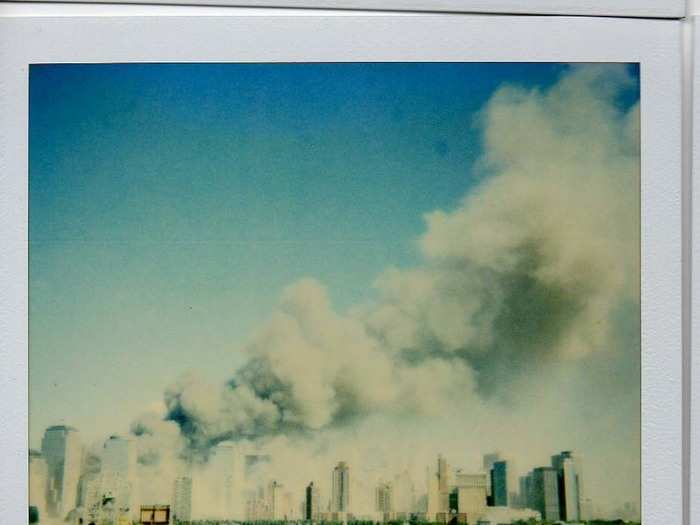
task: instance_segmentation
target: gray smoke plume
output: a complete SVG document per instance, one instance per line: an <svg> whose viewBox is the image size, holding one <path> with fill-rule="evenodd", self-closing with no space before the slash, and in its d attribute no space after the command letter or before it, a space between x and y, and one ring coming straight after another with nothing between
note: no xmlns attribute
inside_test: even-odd
<svg viewBox="0 0 700 525"><path fill-rule="evenodd" d="M438 210L426 215L426 230L417 243L423 262L416 268L389 268L376 280L377 300L346 313L334 311L324 286L310 277L288 287L268 321L258 328L242 349L248 360L225 385L214 385L189 374L165 392L166 421L134 424L133 431L151 445L160 430L181 456L205 458L210 448L222 441L257 443L270 449L286 447L288 457L304 458L302 464L284 465L288 476L320 459L320 472L329 472L334 458L348 458L359 448L366 459L382 437L392 445L382 449L382 461L417 459L416 473L431 459L437 445L420 447L441 436L444 449L460 450L467 443L488 448L499 442L533 460L546 459L547 447L563 446L588 433L575 429L567 435L567 418L603 408L622 431L612 445L588 441L573 443L608 461L638 438L638 408L640 236L639 106L620 112L618 97L637 86L623 65L574 67L545 92L510 86L500 89L481 112L479 124L483 130L484 153L477 166L481 183L451 210ZM638 478L638 453L625 456L624 475ZM161 448L145 446L141 463L157 463ZM616 399L623 415L610 413L608 399ZM528 435L533 424L554 436ZM459 439L439 431L448 421ZM509 437L513 429L522 429L518 442ZM396 445L409 439L408 451Z"/></svg>

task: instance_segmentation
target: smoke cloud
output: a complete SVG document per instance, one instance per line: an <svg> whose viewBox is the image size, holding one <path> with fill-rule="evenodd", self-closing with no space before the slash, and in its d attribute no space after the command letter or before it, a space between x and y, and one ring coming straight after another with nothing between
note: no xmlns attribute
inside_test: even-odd
<svg viewBox="0 0 700 525"><path fill-rule="evenodd" d="M574 66L546 91L506 85L497 91L480 114L478 124L483 131L483 155L475 169L480 181L452 210L436 210L425 216L425 230L416 243L422 262L414 268L389 268L375 281L376 300L343 313L334 309L325 286L310 277L288 286L275 310L240 349L248 359L223 386L188 373L165 392L166 417L143 416L131 428L139 444L139 462L146 471L183 461L205 465L212 448L222 442L270 454L269 473L300 497L304 486L313 479L327 492L333 463L345 459L358 470L353 482L367 485L357 494L371 494L372 483L407 470L423 492L425 469L439 451L451 454L458 465L474 469L480 454L497 447L515 457L523 472L565 447L582 451L586 464L586 486L595 501L639 500L639 315L640 247L639 105L622 112L618 100L637 85L622 65ZM611 489L610 476L621 483ZM372 508L369 499L356 505Z"/></svg>

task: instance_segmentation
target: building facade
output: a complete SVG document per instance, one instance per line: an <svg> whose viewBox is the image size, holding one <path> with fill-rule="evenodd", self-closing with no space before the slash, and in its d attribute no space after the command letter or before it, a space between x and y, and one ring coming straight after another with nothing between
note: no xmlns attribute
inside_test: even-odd
<svg viewBox="0 0 700 525"><path fill-rule="evenodd" d="M223 519L240 519L244 513L243 495L244 483L244 468L242 458L234 444L230 442L222 442L212 449L209 459L209 467L207 473L208 478L207 482L210 490L210 498L215 509L216 517Z"/></svg>
<svg viewBox="0 0 700 525"><path fill-rule="evenodd" d="M311 481L306 488L305 495L304 518L308 521L318 521L321 509L320 504L320 492L318 487Z"/></svg>
<svg viewBox="0 0 700 525"><path fill-rule="evenodd" d="M449 474L449 466L446 459L442 455L438 455L438 462L437 478L438 482L438 512L449 512L450 477Z"/></svg>
<svg viewBox="0 0 700 525"><path fill-rule="evenodd" d="M269 515L269 519L275 521L281 520L285 518L284 510L285 506L283 499L282 490L283 486L278 482L274 480L268 483L266 495L267 501L267 507Z"/></svg>
<svg viewBox="0 0 700 525"><path fill-rule="evenodd" d="M81 472L82 454L82 448L77 430L69 426L59 425L50 427L46 430L42 440L42 455L46 461L48 474L47 495L47 509L49 515L62 519L77 505L78 486Z"/></svg>
<svg viewBox="0 0 700 525"><path fill-rule="evenodd" d="M333 470L332 481L332 488L331 511L334 512L348 512L350 503L350 474L349 467L346 462L340 461Z"/></svg>
<svg viewBox="0 0 700 525"><path fill-rule="evenodd" d="M508 465L506 461L497 461L494 462L490 471L491 476L491 493L493 502L493 506L509 506L508 479Z"/></svg>
<svg viewBox="0 0 700 525"><path fill-rule="evenodd" d="M577 463L576 459L571 451L564 451L559 454L552 456L552 467L557 471L558 487L560 506L560 519L567 521L577 521L581 518L580 493L580 482Z"/></svg>
<svg viewBox="0 0 700 525"><path fill-rule="evenodd" d="M540 512L542 519L546 521L556 521L560 519L559 491L558 490L558 473L556 469L551 467L538 467L532 471L532 489L532 508Z"/></svg>
<svg viewBox="0 0 700 525"><path fill-rule="evenodd" d="M457 509L460 514L465 514L469 523L475 523L483 517L487 509L487 488L489 484L487 473L476 473L472 474L458 473L456 477Z"/></svg>
<svg viewBox="0 0 700 525"><path fill-rule="evenodd" d="M375 489L375 511L381 514L385 522L390 519L391 519L394 512L394 492L392 483L388 482L380 482Z"/></svg>
<svg viewBox="0 0 700 525"><path fill-rule="evenodd" d="M176 478L174 485L173 505L172 510L174 521L190 521L192 518L192 478L188 476L183 476Z"/></svg>
<svg viewBox="0 0 700 525"><path fill-rule="evenodd" d="M129 514L131 508L132 484L132 478L134 474L134 459L130 440L114 435L105 441L102 452L101 460L102 488L104 495L113 499L114 505L121 514Z"/></svg>

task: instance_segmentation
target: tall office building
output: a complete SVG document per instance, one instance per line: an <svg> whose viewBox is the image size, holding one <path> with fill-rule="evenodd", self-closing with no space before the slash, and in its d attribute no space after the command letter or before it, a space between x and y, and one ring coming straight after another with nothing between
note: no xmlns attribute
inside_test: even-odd
<svg viewBox="0 0 700 525"><path fill-rule="evenodd" d="M490 475L494 463L500 460L500 452L491 452L483 455L482 465L483 471ZM489 505L493 505L492 496L492 491L491 482L487 487L487 496L489 499Z"/></svg>
<svg viewBox="0 0 700 525"><path fill-rule="evenodd" d="M385 519L388 519L388 515L394 512L393 491L393 487L391 483L387 482L380 482L375 490L375 510L384 515Z"/></svg>
<svg viewBox="0 0 700 525"><path fill-rule="evenodd" d="M29 507L35 507L39 517L39 521L45 521L47 506L48 468L47 462L39 451L33 450L29 451L28 479L29 485Z"/></svg>
<svg viewBox="0 0 700 525"><path fill-rule="evenodd" d="M244 513L243 492L244 484L243 479L244 471L240 455L235 445L230 442L222 442L212 449L209 459L209 465L207 473L210 496L212 502L214 513L219 519L232 519L242 517Z"/></svg>
<svg viewBox="0 0 700 525"><path fill-rule="evenodd" d="M131 478L134 474L133 455L130 441L121 437L114 435L105 441L101 456L102 490L104 495L112 498L116 509L123 514L128 514L131 507L132 480Z"/></svg>
<svg viewBox="0 0 700 525"><path fill-rule="evenodd" d="M79 501L79 505L82 509L83 523L97 523L101 521L102 517L102 502L103 498L102 483L102 477L100 473L96 472L91 472L83 475L80 480Z"/></svg>
<svg viewBox="0 0 700 525"><path fill-rule="evenodd" d="M306 486L304 513L304 518L308 521L317 521L320 513L320 492L318 487L311 481L307 487Z"/></svg>
<svg viewBox="0 0 700 525"><path fill-rule="evenodd" d="M532 473L527 473L529 474L519 477L519 506L523 508L528 508L533 509L534 507L532 496Z"/></svg>
<svg viewBox="0 0 700 525"><path fill-rule="evenodd" d="M49 515L62 519L76 506L81 469L82 453L82 448L77 430L68 426L58 425L47 428L42 440L42 454L47 464L48 475L47 506Z"/></svg>
<svg viewBox="0 0 700 525"><path fill-rule="evenodd" d="M576 459L571 451L564 451L559 454L552 456L552 467L557 471L558 477L558 489L560 505L560 519L567 521L578 521L581 515L580 510L580 482Z"/></svg>
<svg viewBox="0 0 700 525"><path fill-rule="evenodd" d="M491 490L493 506L508 506L509 502L508 485L508 465L506 461L498 461L494 462L490 471L491 485Z"/></svg>
<svg viewBox="0 0 700 525"><path fill-rule="evenodd" d="M348 512L350 503L350 484L349 467L345 461L340 461L333 470L332 481L332 489L331 512Z"/></svg>
<svg viewBox="0 0 700 525"><path fill-rule="evenodd" d="M266 496L267 502L267 507L270 520L277 521L285 519L286 502L284 501L282 491L283 485L274 480L268 483Z"/></svg>
<svg viewBox="0 0 700 525"><path fill-rule="evenodd" d="M560 519L560 510L558 486L558 473L556 469L551 467L538 467L532 471L532 505L534 509L540 512L543 521L556 521Z"/></svg>
<svg viewBox="0 0 700 525"><path fill-rule="evenodd" d="M173 504L173 509L172 511L174 519L178 521L189 521L193 518L191 517L192 499L192 478L188 476L183 476L176 478L174 485Z"/></svg>
<svg viewBox="0 0 700 525"><path fill-rule="evenodd" d="M445 458L441 454L438 457L438 468L437 472L438 486L438 512L449 512L449 495L450 489L449 466Z"/></svg>

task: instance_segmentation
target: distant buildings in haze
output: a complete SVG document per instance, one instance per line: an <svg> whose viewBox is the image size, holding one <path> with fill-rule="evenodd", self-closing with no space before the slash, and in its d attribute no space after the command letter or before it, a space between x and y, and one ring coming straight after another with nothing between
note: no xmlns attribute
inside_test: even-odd
<svg viewBox="0 0 700 525"><path fill-rule="evenodd" d="M575 522L589 517L582 511L582 506L585 510L582 484L581 467L580 462L571 451L564 451L551 457L551 466L536 468L528 474L520 478L520 492L519 499L521 506L539 511L544 519L554 521L560 520Z"/></svg>
<svg viewBox="0 0 700 525"><path fill-rule="evenodd" d="M318 487L314 485L314 482L310 482L306 488L305 495L304 518L308 521L317 521L321 512L320 497L320 492Z"/></svg>
<svg viewBox="0 0 700 525"><path fill-rule="evenodd" d="M188 476L182 476L175 479L174 489L172 511L174 519L180 521L190 521L192 518L192 478Z"/></svg>
<svg viewBox="0 0 700 525"><path fill-rule="evenodd" d="M350 472L349 467L346 462L342 461L335 466L332 475L332 488L331 511L336 512L344 513L348 512L350 503Z"/></svg>
<svg viewBox="0 0 700 525"><path fill-rule="evenodd" d="M455 525L481 525L539 518L548 522L562 521L574 523L589 518L590 501L584 498L581 459L570 450L551 455L551 465L536 467L520 479L518 488L510 482L513 471L512 463L495 452L483 455L483 471L472 472L454 469L442 453L427 471L425 491L418 493L407 469L393 475L377 471L373 482L365 476L351 486L350 467L346 461L339 461L332 467L329 491L322 501L320 487L313 481L302 487L287 486L273 477L271 457L264 454L246 454L236 442L222 442L212 448L205 468L192 472L192 465L165 481L173 491L161 501L139 501L135 450L130 439L110 435L99 452L84 452L76 429L61 425L47 428L42 440L42 451L29 450L29 489L30 521L41 523L50 520L115 525L129 522L141 508L168 506L175 522L187 522L196 518L193 508L193 497L197 483L203 483L209 507L202 512L205 518L222 520L336 522L356 520L381 521L408 521L412 519ZM638 509L627 502L620 512L628 520L638 514ZM359 493L353 501L353 490Z"/></svg>

